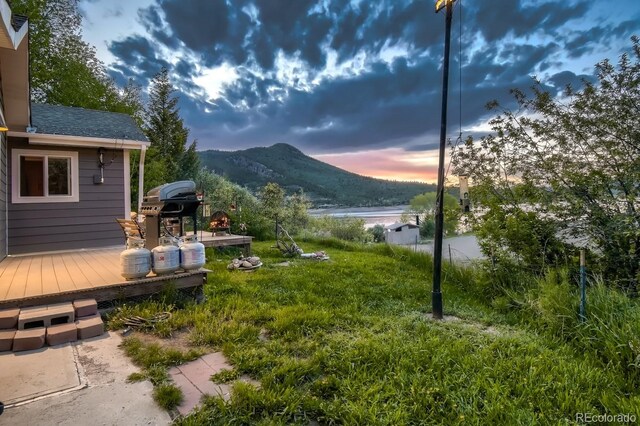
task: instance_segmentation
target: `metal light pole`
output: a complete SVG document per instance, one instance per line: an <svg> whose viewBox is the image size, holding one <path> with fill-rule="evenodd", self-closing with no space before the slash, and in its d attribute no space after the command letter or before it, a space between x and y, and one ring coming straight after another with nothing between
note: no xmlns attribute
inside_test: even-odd
<svg viewBox="0 0 640 426"><path fill-rule="evenodd" d="M439 158L435 221L434 256L432 297L432 315L434 319L443 319L443 308L441 286L442 249L443 241L443 225L444 185L444 160L446 144L447 110L448 85L450 43L451 25L452 21L453 3L457 0L437 0L435 6L437 14L442 8L446 8L445 27L445 40L443 66L443 78L442 99Z"/></svg>

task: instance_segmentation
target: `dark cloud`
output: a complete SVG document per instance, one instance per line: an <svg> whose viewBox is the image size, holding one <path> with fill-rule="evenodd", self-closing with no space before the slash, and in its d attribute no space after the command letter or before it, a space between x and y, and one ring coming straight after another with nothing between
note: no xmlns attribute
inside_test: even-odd
<svg viewBox="0 0 640 426"><path fill-rule="evenodd" d="M554 74L546 80L546 84L550 84L557 90L557 94L563 91L567 86L571 86L572 90L579 90L583 88L586 82L590 83L594 83L597 79L592 75L577 75L570 71L565 71Z"/></svg>
<svg viewBox="0 0 640 426"><path fill-rule="evenodd" d="M165 60L159 57L154 46L150 40L145 37L139 36L130 36L124 39L110 43L108 47L110 52L119 59L118 63L109 65L112 70L111 74L118 80L122 78L132 78L139 84L145 86L152 77L163 67L170 68L170 64Z"/></svg>
<svg viewBox="0 0 640 426"><path fill-rule="evenodd" d="M164 11L165 18L174 35L189 48L195 51L211 50L215 45L224 41L228 33L230 25L229 7L225 0L191 0L187 8L182 0L165 0L160 2L160 8Z"/></svg>
<svg viewBox="0 0 640 426"><path fill-rule="evenodd" d="M353 78L339 78L325 83L312 92L290 89L284 102L271 101L260 107L259 99L278 87L278 81L244 77L226 93L246 99L252 107L248 110L238 109L226 101L207 117L208 129L200 140L210 138L237 146L249 146L274 142L294 142L306 152L344 152L392 145L403 146L420 135L429 135L437 140L441 97L440 86L441 73L438 62L426 58L412 65L404 59L398 59L391 66L379 62L368 72ZM450 124L451 137L455 139L461 110L463 124L473 123L486 113L485 104L495 98L508 105L511 100L509 89L515 84L511 80L494 84L463 91L462 98L465 107L458 109L459 89L453 89L451 93ZM532 84L532 80L525 75L516 87L524 89Z"/></svg>
<svg viewBox="0 0 640 426"><path fill-rule="evenodd" d="M421 144L405 146L404 150L408 152L421 152L433 150L439 148L439 141L435 141L435 142L425 144Z"/></svg>
<svg viewBox="0 0 640 426"><path fill-rule="evenodd" d="M576 59L593 52L609 40L617 38L627 38L634 34L634 31L638 31L639 25L636 19L624 21L616 25L611 25L595 26L586 30L574 32L566 41L564 45L564 49L570 58Z"/></svg>
<svg viewBox="0 0 640 426"><path fill-rule="evenodd" d="M558 28L569 21L584 17L589 8L589 2L585 0L559 2L555 1L539 2L527 2L523 0L482 0L464 3L470 8L467 14L473 16L475 20L474 30L482 34L487 41L491 42L499 40L508 35L518 37L531 36L536 32L541 32L549 34L554 34Z"/></svg>
<svg viewBox="0 0 640 426"><path fill-rule="evenodd" d="M157 42L161 43L172 49L177 49L180 45L180 39L174 35L172 31L168 27L161 16L160 9L156 7L148 7L143 9L139 10L138 15L140 21L153 39Z"/></svg>
<svg viewBox="0 0 640 426"><path fill-rule="evenodd" d="M365 1L341 0L194 0L188 3L178 0L159 0L137 15L148 35L128 37L111 43L108 48L118 61L110 66L110 74L119 82L131 77L143 86L167 61L159 51L177 52L171 71L175 86L184 94L179 98L182 114L203 148L239 148L283 142L293 143L310 153L351 151L398 145L412 152L437 147L440 116L444 14L435 15L432 1L391 0ZM601 49L613 38L627 37L638 26L633 14L615 23L603 20L590 28L586 24L593 2L579 0L537 2L525 0L474 0L455 3L450 85L449 136L455 140L459 127L469 127L487 118L486 102L495 99L506 106L514 105L509 89L530 90L533 75L546 76L545 86L556 93L569 83L576 89L584 78L592 82L593 76L560 71L567 59L578 59ZM239 78L223 88L222 97L212 102L194 81L198 67L213 67L224 63L232 66ZM346 74L327 69L330 50L336 53L338 66L358 55L364 62ZM300 61L285 80L276 75L276 58L281 55ZM395 60L381 58L380 53L395 49ZM459 42L463 48L459 57Z"/></svg>

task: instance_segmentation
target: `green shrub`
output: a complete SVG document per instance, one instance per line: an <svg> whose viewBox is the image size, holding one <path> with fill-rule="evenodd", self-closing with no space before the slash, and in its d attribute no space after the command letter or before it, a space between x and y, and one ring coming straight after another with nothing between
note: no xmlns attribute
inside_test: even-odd
<svg viewBox="0 0 640 426"><path fill-rule="evenodd" d="M433 238L435 234L435 225L434 221L430 219L426 219L421 222L419 230L420 232L420 236L423 238Z"/></svg>
<svg viewBox="0 0 640 426"><path fill-rule="evenodd" d="M364 219L353 218L349 217L343 218L337 218L330 216L323 216L310 219L310 225L313 235L321 237L333 237L344 241L363 242L370 240L370 236L366 231L364 227L365 223Z"/></svg>
<svg viewBox="0 0 640 426"><path fill-rule="evenodd" d="M378 243L380 242L384 242L384 226L380 224L377 224L372 227L367 229L367 231L371 234L373 241L374 242Z"/></svg>

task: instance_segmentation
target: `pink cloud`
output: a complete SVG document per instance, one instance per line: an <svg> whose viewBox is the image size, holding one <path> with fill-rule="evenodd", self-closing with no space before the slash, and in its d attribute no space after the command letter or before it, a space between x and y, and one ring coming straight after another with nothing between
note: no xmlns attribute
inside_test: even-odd
<svg viewBox="0 0 640 426"><path fill-rule="evenodd" d="M378 150L366 151L348 153L315 155L313 157L319 160L351 172L366 176L385 179L408 181L418 181L430 183L435 183L437 179L437 151L417 152L407 152L400 148L390 148Z"/></svg>

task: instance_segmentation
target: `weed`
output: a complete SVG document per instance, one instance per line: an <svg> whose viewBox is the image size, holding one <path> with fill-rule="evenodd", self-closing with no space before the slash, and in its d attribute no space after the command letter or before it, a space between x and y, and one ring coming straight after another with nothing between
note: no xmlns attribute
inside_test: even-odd
<svg viewBox="0 0 640 426"><path fill-rule="evenodd" d="M165 408L166 410L170 410L178 406L182 402L183 398L182 392L179 388L172 384L165 383L155 387L153 395L155 400L159 406Z"/></svg>
<svg viewBox="0 0 640 426"><path fill-rule="evenodd" d="M229 369L224 369L213 375L211 379L214 383L221 384L232 382L240 377L240 375L238 371L234 369L228 370Z"/></svg>

